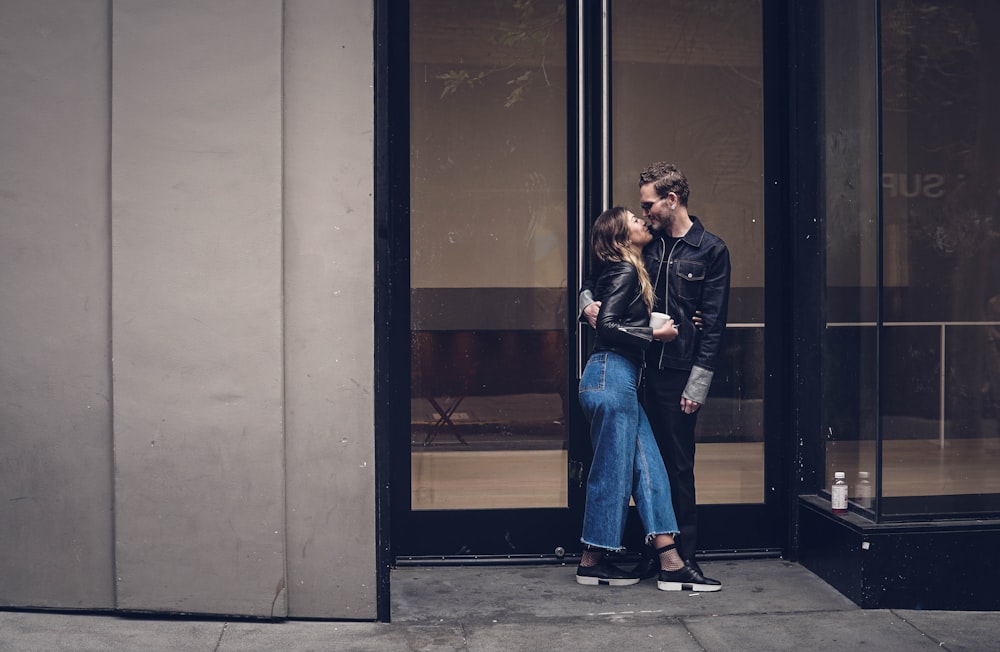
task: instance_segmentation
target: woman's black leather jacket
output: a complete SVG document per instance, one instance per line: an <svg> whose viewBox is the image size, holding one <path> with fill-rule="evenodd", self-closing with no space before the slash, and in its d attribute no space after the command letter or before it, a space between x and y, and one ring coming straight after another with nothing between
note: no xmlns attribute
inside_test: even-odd
<svg viewBox="0 0 1000 652"><path fill-rule="evenodd" d="M640 292L638 273L630 262L610 262L602 268L594 290L594 298L602 302L598 317L594 351L612 351L630 359L642 365L644 352L652 340L652 330L649 326L649 312Z"/></svg>

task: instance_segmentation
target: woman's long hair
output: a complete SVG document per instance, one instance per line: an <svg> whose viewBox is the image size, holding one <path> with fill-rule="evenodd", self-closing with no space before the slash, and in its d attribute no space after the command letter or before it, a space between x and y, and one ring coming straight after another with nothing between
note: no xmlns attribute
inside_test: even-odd
<svg viewBox="0 0 1000 652"><path fill-rule="evenodd" d="M653 311L654 293L650 279L641 257L633 250L630 242L628 220L628 210L618 205L605 211L596 219L591 231L591 244L594 257L602 265L611 262L628 262L634 266L638 273L641 296L647 307L647 312Z"/></svg>

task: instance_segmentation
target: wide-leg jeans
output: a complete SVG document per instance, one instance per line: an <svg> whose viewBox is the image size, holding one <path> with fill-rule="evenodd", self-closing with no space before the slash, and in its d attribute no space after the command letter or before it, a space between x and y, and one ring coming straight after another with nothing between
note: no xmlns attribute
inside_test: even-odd
<svg viewBox="0 0 1000 652"><path fill-rule="evenodd" d="M579 385L580 404L589 421L594 457L588 478L582 542L593 547L619 551L629 508L630 497L634 499L648 538L657 534L676 534L678 529L672 505L670 483L647 417L638 400L637 389L642 369L638 364L614 352L597 351L589 358Z"/></svg>

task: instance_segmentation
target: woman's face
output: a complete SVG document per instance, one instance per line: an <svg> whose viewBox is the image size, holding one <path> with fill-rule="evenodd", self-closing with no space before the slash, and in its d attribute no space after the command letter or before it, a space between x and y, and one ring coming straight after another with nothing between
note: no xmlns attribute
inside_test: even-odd
<svg viewBox="0 0 1000 652"><path fill-rule="evenodd" d="M646 221L636 216L632 212L627 212L626 219L628 226L630 244L639 251L654 238L649 230Z"/></svg>

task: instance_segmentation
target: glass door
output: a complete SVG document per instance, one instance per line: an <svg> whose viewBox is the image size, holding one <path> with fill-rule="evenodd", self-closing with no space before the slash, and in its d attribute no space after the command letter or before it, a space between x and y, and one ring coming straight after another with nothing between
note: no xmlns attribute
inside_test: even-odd
<svg viewBox="0 0 1000 652"><path fill-rule="evenodd" d="M590 454L588 428L576 402L576 383L589 338L576 319L576 291L584 275L588 224L606 205L624 204L640 215L637 178L643 166L665 159L684 169L692 188L690 210L728 243L733 263L730 320L723 357L698 425L696 478L701 517L700 549L778 552L784 539L774 441L780 431L765 418L766 366L773 334L765 334L765 155L763 22L761 0L722 0L704 3L658 0L566 3L555 0L411 0L409 7L409 331L409 420L407 432L393 433L393 448L406 451L408 463L394 471L394 484L408 474L405 490L393 494L393 544L396 557L557 555L578 550L585 478Z"/></svg>
<svg viewBox="0 0 1000 652"><path fill-rule="evenodd" d="M555 528L552 524L569 519L569 348L568 284L567 59L565 3L554 0L499 2L492 0L415 0L410 3L410 390L408 522L413 523L400 550L412 554L481 555L550 553L576 539L569 526Z"/></svg>
<svg viewBox="0 0 1000 652"><path fill-rule="evenodd" d="M690 184L689 212L728 244L732 269L727 328L709 396L700 411L696 432L695 480L699 511L699 549L710 552L736 549L772 554L782 547L780 445L781 373L767 373L781 363L781 344L774 329L765 330L766 276L781 277L779 256L768 256L767 237L782 220L774 200L766 212L765 143L773 160L780 160L783 123L773 130L765 127L765 100L775 95L775 82L765 92L764 3L760 0L721 0L694 3L681 0L615 0L610 3L608 113L611 191L610 203L626 205L639 215L638 172L649 164L664 160L679 166ZM772 307L781 287L771 288ZM768 103L772 126L777 110ZM774 225L764 218L767 212L774 216Z"/></svg>
<svg viewBox="0 0 1000 652"><path fill-rule="evenodd" d="M696 459L699 503L706 504L752 504L764 502L764 152L762 33L760 0L733 0L698 3L656 0L618 0L612 3L611 69L612 203L626 205L639 214L638 172L650 163L663 160L676 164L687 176L690 187L689 213L698 217L706 229L724 239L730 251L732 270L728 328L709 400L699 416Z"/></svg>

